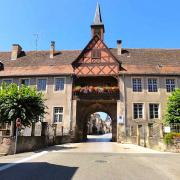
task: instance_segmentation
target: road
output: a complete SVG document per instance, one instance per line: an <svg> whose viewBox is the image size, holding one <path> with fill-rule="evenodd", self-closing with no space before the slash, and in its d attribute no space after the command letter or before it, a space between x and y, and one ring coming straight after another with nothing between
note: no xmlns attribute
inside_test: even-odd
<svg viewBox="0 0 180 180"><path fill-rule="evenodd" d="M50 147L38 152L32 152L3 157L0 157L0 180L71 180L69 179L78 180L162 180L180 180L180 154L159 152L145 148L130 144L121 144L110 142L108 142L110 137L108 134L104 136L93 136L89 141L85 143L69 144Z"/></svg>

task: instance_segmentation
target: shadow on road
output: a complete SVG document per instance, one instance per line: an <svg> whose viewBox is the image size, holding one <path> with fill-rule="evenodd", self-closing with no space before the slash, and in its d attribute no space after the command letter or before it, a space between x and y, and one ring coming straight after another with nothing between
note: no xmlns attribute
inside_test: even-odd
<svg viewBox="0 0 180 180"><path fill-rule="evenodd" d="M50 179L57 180L68 180L72 179L73 175L74 175L78 168L79 167L71 167L59 165L56 165L45 162L39 162L37 163L34 162L30 163L24 163L18 164L15 166L14 166L2 171L0 171L0 180L42 180L52 180ZM0 167L2 167L2 164L0 164ZM6 165L4 162L3 165Z"/></svg>
<svg viewBox="0 0 180 180"><path fill-rule="evenodd" d="M66 143L65 145L59 145L51 146L46 149L45 150L49 152L52 151L66 150L76 149L78 147L68 147Z"/></svg>

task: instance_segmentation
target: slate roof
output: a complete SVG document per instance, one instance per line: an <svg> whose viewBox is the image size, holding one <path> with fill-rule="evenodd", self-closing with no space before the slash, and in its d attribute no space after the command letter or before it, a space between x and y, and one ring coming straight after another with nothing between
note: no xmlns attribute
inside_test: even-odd
<svg viewBox="0 0 180 180"><path fill-rule="evenodd" d="M93 25L102 25L103 24L102 21L101 12L99 3L97 3L95 14L94 19Z"/></svg>
<svg viewBox="0 0 180 180"><path fill-rule="evenodd" d="M16 60L11 60L11 52L0 52L0 60L4 65L4 70L0 70L0 77L11 76L32 76L49 75L74 74L73 69L71 63L78 57L82 50L73 50L71 51L56 51L56 54L53 59L50 60L49 51L37 51L22 52L20 57ZM118 56L116 48L109 49L121 64L122 68L120 74L124 73L125 74L159 74L180 75L180 49L122 49L122 55Z"/></svg>

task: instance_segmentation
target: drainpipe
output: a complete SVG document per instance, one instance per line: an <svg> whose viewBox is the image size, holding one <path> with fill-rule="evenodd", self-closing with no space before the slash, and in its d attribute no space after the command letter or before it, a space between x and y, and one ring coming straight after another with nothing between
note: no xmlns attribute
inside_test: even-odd
<svg viewBox="0 0 180 180"><path fill-rule="evenodd" d="M127 95L125 87L126 87L125 76L124 72L123 74L124 88L124 120L125 130L126 142L127 140Z"/></svg>
<svg viewBox="0 0 180 180"><path fill-rule="evenodd" d="M73 135L73 82L74 84L73 79L73 75L71 75L72 84L71 87L71 96L70 100L71 102L71 106L70 119L70 135Z"/></svg>

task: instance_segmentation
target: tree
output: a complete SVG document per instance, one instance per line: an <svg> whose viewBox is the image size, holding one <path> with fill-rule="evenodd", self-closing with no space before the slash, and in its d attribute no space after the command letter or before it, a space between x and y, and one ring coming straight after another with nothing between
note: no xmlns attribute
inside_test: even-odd
<svg viewBox="0 0 180 180"><path fill-rule="evenodd" d="M44 104L45 101L43 97L43 93L37 92L35 88L33 89L27 86L22 85L19 88L17 84L13 84L7 85L4 83L2 83L0 91L0 122L3 123L3 122L10 123L12 120L15 124L16 119L19 118L21 119L22 125L27 126L31 125L32 122L36 122L39 120L39 116L44 116L46 107Z"/></svg>
<svg viewBox="0 0 180 180"><path fill-rule="evenodd" d="M167 124L176 123L180 123L180 89L176 89L169 97L168 101L168 105L167 112L165 118L165 123Z"/></svg>

